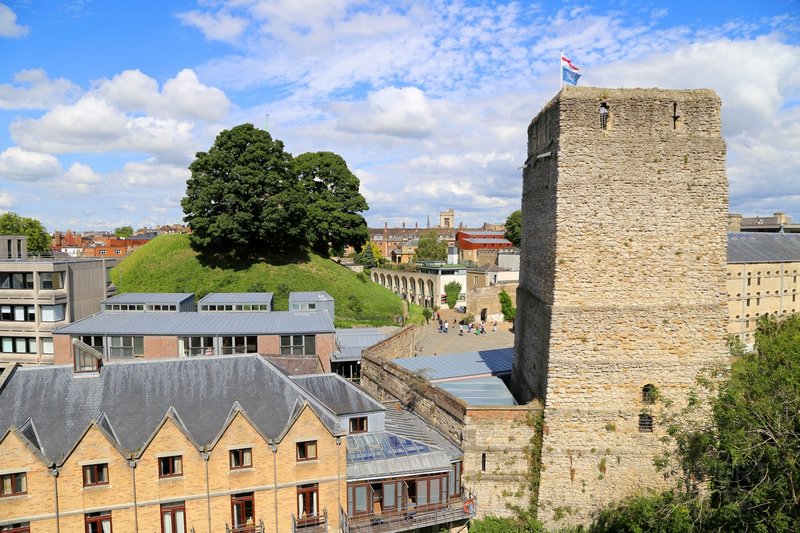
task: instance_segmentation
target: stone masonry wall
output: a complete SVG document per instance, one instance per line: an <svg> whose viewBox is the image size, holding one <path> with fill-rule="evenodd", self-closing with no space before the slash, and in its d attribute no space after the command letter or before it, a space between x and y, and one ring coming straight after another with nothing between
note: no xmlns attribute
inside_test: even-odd
<svg viewBox="0 0 800 533"><path fill-rule="evenodd" d="M420 416L460 446L464 453L463 472L464 488L478 497L478 516L510 516L514 507L527 508L530 502L529 475L532 428L530 422L531 413L542 412L537 406L467 406L464 402L445 391L432 385L424 378L388 361L368 355L362 358L361 386L381 401L397 401Z"/></svg>
<svg viewBox="0 0 800 533"><path fill-rule="evenodd" d="M501 314L501 308L499 300L499 295L501 291L505 290L510 297L513 304L516 306L516 295L518 283L503 283L491 286L471 288L467 292L466 298L467 304L467 312L479 317L482 309L487 309L487 315L496 315Z"/></svg>
<svg viewBox="0 0 800 533"><path fill-rule="evenodd" d="M411 325L403 328L399 331L388 338L370 347L362 352L363 355L370 355L382 359L407 358L414 357L416 353L415 342L416 335L415 330L415 326Z"/></svg>
<svg viewBox="0 0 800 533"><path fill-rule="evenodd" d="M663 404L643 403L642 388L651 383L680 409L701 368L727 364L725 283L727 211L727 185L718 96L708 90L672 91L649 89L617 89L565 88L534 120L529 129L528 162L523 183L523 254L518 301L516 346L513 385L518 398L544 400L541 483L538 502L539 517L550 525L586 523L596 509L648 487L662 487L664 480L653 466L653 457L661 451L664 429L657 424ZM653 416L654 431L640 431L640 414ZM600 103L608 105L608 128L600 128Z"/></svg>

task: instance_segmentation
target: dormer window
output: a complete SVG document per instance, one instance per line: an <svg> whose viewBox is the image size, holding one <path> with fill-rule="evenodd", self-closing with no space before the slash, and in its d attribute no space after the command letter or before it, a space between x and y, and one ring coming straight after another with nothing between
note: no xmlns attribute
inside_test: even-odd
<svg viewBox="0 0 800 533"><path fill-rule="evenodd" d="M74 370L76 373L91 372L99 372L102 362L103 353L93 347L77 338L73 338L72 342L74 349Z"/></svg>
<svg viewBox="0 0 800 533"><path fill-rule="evenodd" d="M363 416L361 417L351 417L349 420L349 434L364 433L368 431L367 417Z"/></svg>

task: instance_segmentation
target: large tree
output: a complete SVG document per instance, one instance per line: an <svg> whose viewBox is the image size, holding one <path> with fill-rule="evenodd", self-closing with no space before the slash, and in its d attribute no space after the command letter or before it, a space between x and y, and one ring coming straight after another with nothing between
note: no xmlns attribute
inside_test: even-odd
<svg viewBox="0 0 800 533"><path fill-rule="evenodd" d="M419 238L417 247L414 253L414 261L442 261L446 259L447 249L447 243L439 239L438 233L434 231L430 231Z"/></svg>
<svg viewBox="0 0 800 533"><path fill-rule="evenodd" d="M367 241L368 237L367 225L361 213L368 209L367 202L359 191L359 180L348 168L346 163L342 157L332 152L314 152L302 154L295 158L293 164L294 170L306 194L307 210L307 227L309 243L318 251L327 252L329 248L340 253L348 244L357 249Z"/></svg>
<svg viewBox="0 0 800 533"><path fill-rule="evenodd" d="M521 210L516 210L509 215L506 221L504 236L517 247L519 247L521 242L522 222L522 214Z"/></svg>
<svg viewBox="0 0 800 533"><path fill-rule="evenodd" d="M133 236L134 232L132 226L123 226L115 228L114 233L117 238L129 238Z"/></svg>
<svg viewBox="0 0 800 533"><path fill-rule="evenodd" d="M272 139L269 133L247 123L219 133L210 151L197 153L195 161L190 165L191 174L182 204L185 215L184 219L192 229L191 241L194 248L202 254L229 260L235 260L294 250L305 244L306 198L293 172L291 155L285 152L282 141Z"/></svg>
<svg viewBox="0 0 800 533"><path fill-rule="evenodd" d="M39 220L28 217L22 217L13 212L7 212L0 215L0 235L25 235L27 238L27 248L28 252L33 254L47 252L51 249L51 238L44 227Z"/></svg>

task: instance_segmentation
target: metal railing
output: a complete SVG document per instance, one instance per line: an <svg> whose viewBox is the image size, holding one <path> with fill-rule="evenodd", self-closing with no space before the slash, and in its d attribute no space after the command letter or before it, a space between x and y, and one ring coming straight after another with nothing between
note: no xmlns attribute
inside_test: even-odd
<svg viewBox="0 0 800 533"><path fill-rule="evenodd" d="M328 516L327 509L323 509L322 515L315 515L296 518L294 514L292 514L292 529L293 533L328 533Z"/></svg>
<svg viewBox="0 0 800 533"><path fill-rule="evenodd" d="M349 517L340 507L340 522L343 533L395 533L415 530L426 527L464 521L474 517L477 501L474 497L470 498L463 497L440 504L433 504L401 512L362 515L355 517Z"/></svg>
<svg viewBox="0 0 800 533"><path fill-rule="evenodd" d="M247 524L239 526L230 527L226 521L225 529L226 533L265 533L266 531L265 526L263 520L259 520L258 525L252 524Z"/></svg>

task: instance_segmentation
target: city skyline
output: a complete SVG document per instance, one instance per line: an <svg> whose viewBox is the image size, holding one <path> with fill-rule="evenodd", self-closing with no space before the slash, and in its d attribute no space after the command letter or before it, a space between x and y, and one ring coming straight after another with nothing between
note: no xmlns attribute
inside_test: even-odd
<svg viewBox="0 0 800 533"><path fill-rule="evenodd" d="M364 216L370 226L435 223L441 210L455 208L457 223L502 222L520 203L526 128L538 111L559 89L559 54L561 50L581 69L580 85L617 87L712 88L722 97L731 211L753 216L782 211L800 220L800 30L795 2L715 2L690 6L681 2L628 2L621 6L596 1L590 5L520 2L368 2L344 0L305 3L279 2L143 2L134 6L87 1L33 3L7 0L0 4L0 51L5 63L0 82L0 209L39 218L49 230L133 228L182 222L180 202L195 152L208 150L218 132L247 121L270 131L295 156L308 151L335 151L361 180L362 191L371 208Z"/></svg>

